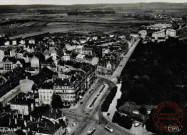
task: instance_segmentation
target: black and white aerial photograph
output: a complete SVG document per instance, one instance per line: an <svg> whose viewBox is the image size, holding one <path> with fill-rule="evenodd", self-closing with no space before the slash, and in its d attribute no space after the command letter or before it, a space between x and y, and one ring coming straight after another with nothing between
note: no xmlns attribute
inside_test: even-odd
<svg viewBox="0 0 187 135"><path fill-rule="evenodd" d="M0 135L187 135L187 0L72 0L0 0Z"/></svg>

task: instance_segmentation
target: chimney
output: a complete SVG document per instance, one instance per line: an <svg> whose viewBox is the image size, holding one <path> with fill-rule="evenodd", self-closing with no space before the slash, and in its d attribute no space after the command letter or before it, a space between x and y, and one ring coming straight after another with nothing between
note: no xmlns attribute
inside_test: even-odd
<svg viewBox="0 0 187 135"><path fill-rule="evenodd" d="M24 122L24 126L27 127L27 123L25 119Z"/></svg>
<svg viewBox="0 0 187 135"><path fill-rule="evenodd" d="M13 119L15 120L15 125L17 125L17 118Z"/></svg>
<svg viewBox="0 0 187 135"><path fill-rule="evenodd" d="M35 110L34 109L34 105L35 104L31 103L31 111Z"/></svg>
<svg viewBox="0 0 187 135"><path fill-rule="evenodd" d="M33 119L31 115L30 114L30 119L32 122Z"/></svg>
<svg viewBox="0 0 187 135"><path fill-rule="evenodd" d="M37 123L37 130L39 133L39 123Z"/></svg>
<svg viewBox="0 0 187 135"><path fill-rule="evenodd" d="M11 118L9 118L9 125L10 127L11 119Z"/></svg>

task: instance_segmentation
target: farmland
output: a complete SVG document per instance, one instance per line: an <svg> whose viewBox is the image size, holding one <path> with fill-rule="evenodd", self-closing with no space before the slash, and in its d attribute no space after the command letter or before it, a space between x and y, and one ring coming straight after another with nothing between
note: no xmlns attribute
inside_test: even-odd
<svg viewBox="0 0 187 135"><path fill-rule="evenodd" d="M41 6L43 5L17 6L0 6L0 31L5 34L11 38L23 37L35 35L44 33L49 32L49 33L60 32L69 32L67 31L76 32L87 33L97 31L101 31L105 33L122 32L126 35L133 32L137 32L140 28L140 26L150 24L157 22L163 22L167 23L167 21L162 19L153 20L149 17L154 13L149 11L155 8L155 13L161 13L164 11L165 14L169 14L174 12L182 15L186 10L186 4L178 5L162 4L164 3L158 4L145 4L140 4L110 5L104 4L106 5L83 5L61 6L53 6L49 5Z"/></svg>
<svg viewBox="0 0 187 135"><path fill-rule="evenodd" d="M95 31L100 30L98 31L108 32L112 32L118 30L123 31L131 25L137 26L139 24L143 24L147 23L146 21L140 22L138 20L134 20L134 22L131 21L127 19L128 20L120 20L122 21L107 19L101 19L97 18L88 20L89 19L79 19L73 18L75 19L70 18L72 19L61 22L50 22L46 21L42 22L32 22L34 21L29 22L21 23L23 24L18 23L14 24L11 24L8 26L1 27L0 30L4 32L4 33L12 38L19 37L25 34L27 35L28 34L44 33L48 32L52 33L57 32L61 32L74 31L86 33ZM126 25L126 26L124 25L125 23Z"/></svg>

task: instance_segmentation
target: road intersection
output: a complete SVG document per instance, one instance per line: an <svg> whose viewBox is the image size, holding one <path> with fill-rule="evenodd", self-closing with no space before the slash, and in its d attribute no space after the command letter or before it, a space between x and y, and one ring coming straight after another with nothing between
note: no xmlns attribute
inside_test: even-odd
<svg viewBox="0 0 187 135"><path fill-rule="evenodd" d="M140 40L139 38L131 47L127 53L123 58L119 65L116 69L111 77L103 77L98 76L98 78L90 88L85 94L81 100L74 106L69 109L62 109L63 113L66 117L68 120L68 128L67 126L68 131L67 135L86 135L88 131L92 129L92 128L96 128L96 130L93 135L107 135L112 134L103 127L107 124L108 125L114 129L114 134L117 135L134 135L130 131L123 128L115 124L110 122L106 119L103 116L101 110L101 106L106 97L109 93L111 89L115 86L117 82L117 78L120 77L122 71Z"/></svg>

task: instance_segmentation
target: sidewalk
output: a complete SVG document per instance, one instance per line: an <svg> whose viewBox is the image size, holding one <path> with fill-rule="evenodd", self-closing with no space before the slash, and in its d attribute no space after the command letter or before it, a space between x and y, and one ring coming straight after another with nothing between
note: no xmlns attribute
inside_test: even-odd
<svg viewBox="0 0 187 135"><path fill-rule="evenodd" d="M116 78L121 76L121 73L126 65L129 59L134 51L136 47L140 41L140 39L137 39L131 46L128 51L123 58L123 59L120 63L116 69L113 73L111 77L114 78Z"/></svg>
<svg viewBox="0 0 187 135"><path fill-rule="evenodd" d="M104 112L103 113L104 116L107 117L108 121L112 122L113 117L115 113L117 110L116 108L117 104L117 100L120 99L122 94L121 89L122 84L120 83L121 84L117 84L117 91L115 96L112 102L109 107L108 112ZM111 115L107 116L108 113L109 113Z"/></svg>
<svg viewBox="0 0 187 135"><path fill-rule="evenodd" d="M110 77L112 76L105 76L97 74L97 77L103 78L108 80L114 83L115 85L117 83L117 79L115 78Z"/></svg>
<svg viewBox="0 0 187 135"><path fill-rule="evenodd" d="M113 73L111 77L102 77L108 79L112 81L115 79L113 78L116 78L120 76L122 71L126 65L133 52L138 44L140 40L141 39L137 39L132 45L131 47L125 56L116 69ZM116 107L117 105L117 101L120 97L121 98L122 93L121 90L122 84L120 83L121 84L116 84L117 88L117 92L111 104L110 104L108 112L106 112L102 114L106 116L107 116L108 119L108 121L112 122L112 119L114 115L115 111L117 111ZM110 114L109 117L107 115L108 113Z"/></svg>
<svg viewBox="0 0 187 135"><path fill-rule="evenodd" d="M97 90L97 94L96 92L94 96L95 98L94 99L90 99L91 101L92 102L86 101L91 104L86 105L88 106L87 107L88 109L92 109L97 106L98 106L99 102L100 104L99 100L100 102L103 96L106 92L109 86L107 85L109 84L105 84L105 86L103 90L102 91L100 90L104 87L101 85L98 91Z"/></svg>
<svg viewBox="0 0 187 135"><path fill-rule="evenodd" d="M88 92L91 92L93 87L95 87L96 83L97 85L98 79L95 80L95 81L88 90L87 90L82 99L79 100L76 105L72 106L69 108L67 109L75 109L79 108L79 107L81 103L82 102L83 102L90 93Z"/></svg>
<svg viewBox="0 0 187 135"><path fill-rule="evenodd" d="M79 125L80 124L72 119L69 119L68 123L67 128L66 128L68 132L65 134L70 135L74 133L74 130L75 132L77 128L78 130ZM75 123L77 124L74 124Z"/></svg>
<svg viewBox="0 0 187 135"><path fill-rule="evenodd" d="M140 126L138 127L134 127L134 126L133 124L130 130L122 127L122 126L117 125L119 124L113 123L112 123L108 116L103 114L103 112L102 112L104 119L110 123L108 125L115 128L122 130L127 133L131 135L152 135L153 133L147 131L147 130Z"/></svg>
<svg viewBox="0 0 187 135"><path fill-rule="evenodd" d="M110 76L105 76L97 74L98 77L104 78L109 80L115 83L116 85L117 83L117 78L121 76L121 74L129 59L134 51L140 40L141 39L137 39L131 46L131 47L125 55L121 54L124 56L122 60L114 71L112 75Z"/></svg>
<svg viewBox="0 0 187 135"><path fill-rule="evenodd" d="M120 98L121 98L122 93L121 90L122 84L120 83L121 84L116 84L117 88L117 92L112 102L109 107L108 112L101 112L101 113L106 120L112 125L121 129L129 133L129 134L140 135L150 135L151 133L147 131L142 127L134 127L134 125L131 126L133 127L129 130L122 127L114 123L112 123L112 120L114 115L117 110L116 108L117 104L117 100ZM123 59L118 66L109 79L112 80L114 78L120 77L121 75L122 70L123 70L131 56L134 51L140 40L141 39L139 39L135 41L127 53L123 58ZM109 116L106 115L109 114Z"/></svg>

